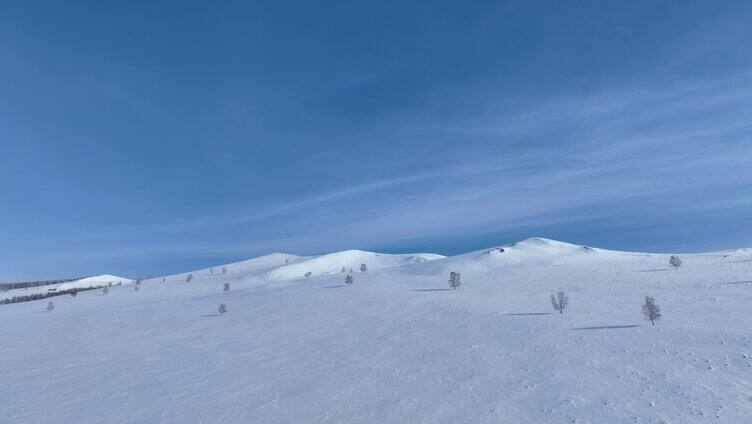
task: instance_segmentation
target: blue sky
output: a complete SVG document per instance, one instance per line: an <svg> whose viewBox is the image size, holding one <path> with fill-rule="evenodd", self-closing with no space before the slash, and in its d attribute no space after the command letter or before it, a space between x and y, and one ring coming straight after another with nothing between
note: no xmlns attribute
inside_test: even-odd
<svg viewBox="0 0 752 424"><path fill-rule="evenodd" d="M0 6L0 281L110 273L131 276L170 273L281 251L309 254L352 248L392 252L423 251L454 254L537 235L606 248L681 252L752 246L752 55L748 47L752 6L747 2L483 2L166 2L7 2Z"/></svg>

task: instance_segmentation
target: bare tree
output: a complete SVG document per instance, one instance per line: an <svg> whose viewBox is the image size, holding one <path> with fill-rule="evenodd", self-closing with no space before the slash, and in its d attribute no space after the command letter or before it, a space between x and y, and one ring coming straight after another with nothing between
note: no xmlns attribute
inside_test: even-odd
<svg viewBox="0 0 752 424"><path fill-rule="evenodd" d="M49 301L51 302L48 302L46 310L48 311L46 312L51 312L53 311L55 307L53 302Z"/></svg>
<svg viewBox="0 0 752 424"><path fill-rule="evenodd" d="M682 266L682 261L679 257L672 255L669 259L669 265L675 269L677 269Z"/></svg>
<svg viewBox="0 0 752 424"><path fill-rule="evenodd" d="M453 289L454 290L462 285L461 281L461 277L459 273L455 272L451 271L453 272L450 272L449 282L449 287Z"/></svg>
<svg viewBox="0 0 752 424"><path fill-rule="evenodd" d="M345 279L345 284L349 286L352 286L354 282L354 279L352 275L347 275Z"/></svg>
<svg viewBox="0 0 752 424"><path fill-rule="evenodd" d="M228 292L226 291L230 291L230 284L229 282L225 282L223 287L223 291Z"/></svg>
<svg viewBox="0 0 752 424"><path fill-rule="evenodd" d="M220 315L224 315L227 311L227 309L224 303L221 303L218 308L218 311Z"/></svg>
<svg viewBox="0 0 752 424"><path fill-rule="evenodd" d="M659 320L662 315L659 306L655 303L655 299L650 296L646 296L645 302L642 306L642 312L646 319L651 321L652 325L655 325L655 321Z"/></svg>
<svg viewBox="0 0 752 424"><path fill-rule="evenodd" d="M190 283L193 278L194 278L192 274L190 273L189 273L186 278L186 282Z"/></svg>
<svg viewBox="0 0 752 424"><path fill-rule="evenodd" d="M363 262L360 266L360 271L363 272L367 271L367 265L364 263Z"/></svg>
<svg viewBox="0 0 752 424"><path fill-rule="evenodd" d="M553 308L563 314L564 311L568 306L569 299L566 293L560 290L556 295L551 294L551 301Z"/></svg>

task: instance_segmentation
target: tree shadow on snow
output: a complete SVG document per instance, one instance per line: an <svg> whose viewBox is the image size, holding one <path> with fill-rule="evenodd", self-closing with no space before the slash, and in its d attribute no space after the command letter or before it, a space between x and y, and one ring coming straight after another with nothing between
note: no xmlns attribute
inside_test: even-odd
<svg viewBox="0 0 752 424"><path fill-rule="evenodd" d="M321 288L328 289L335 288L344 287L344 285L333 285L329 286L325 286Z"/></svg>
<svg viewBox="0 0 752 424"><path fill-rule="evenodd" d="M659 269L653 269L639 270L635 272L643 272L641 273L648 272L658 272L671 271L674 269L668 268L663 268Z"/></svg>
<svg viewBox="0 0 752 424"><path fill-rule="evenodd" d="M732 282L720 283L723 285L733 285L748 284L752 284L752 280L748 280L750 281L744 281Z"/></svg>
<svg viewBox="0 0 752 424"><path fill-rule="evenodd" d="M743 260L725 261L725 263L737 263L752 262L752 259L743 259Z"/></svg>
<svg viewBox="0 0 752 424"><path fill-rule="evenodd" d="M584 330L589 330L610 329L617 329L632 328L640 326L641 325L614 325L612 326L602 326L582 327L578 327L570 329L571 330L577 330L575 331Z"/></svg>
<svg viewBox="0 0 752 424"><path fill-rule="evenodd" d="M433 289L414 289L410 291L417 292L426 292L445 291L449 291L452 289L446 288L437 288Z"/></svg>
<svg viewBox="0 0 752 424"><path fill-rule="evenodd" d="M505 313L501 315L514 316L530 316L547 315L551 315L555 313L549 312L533 312L531 313Z"/></svg>
<svg viewBox="0 0 752 424"><path fill-rule="evenodd" d="M221 315L219 314L207 314L203 315L199 315L199 317L217 317Z"/></svg>

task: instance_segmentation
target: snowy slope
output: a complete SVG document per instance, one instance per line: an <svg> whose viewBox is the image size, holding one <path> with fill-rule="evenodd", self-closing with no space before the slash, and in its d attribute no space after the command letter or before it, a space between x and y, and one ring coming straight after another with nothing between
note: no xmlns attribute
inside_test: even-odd
<svg viewBox="0 0 752 424"><path fill-rule="evenodd" d="M360 265L365 263L370 271L397 266L401 266L443 258L445 256L428 253L406 254L383 254L358 250L348 250L315 256L301 256L283 253L275 253L248 260L220 266L192 271L165 277L168 281L184 281L190 273L194 278L200 275L205 275L230 281L240 281L265 283L272 281L294 280L304 278L306 273L310 272L313 276L340 274L343 266L348 273L350 269L359 272ZM227 274L222 274L222 267L227 268Z"/></svg>
<svg viewBox="0 0 752 424"><path fill-rule="evenodd" d="M84 289L93 287L106 285L111 282L113 285L124 284L131 281L130 279L111 275L100 275L62 283L19 289L15 289L0 293L0 298L11 298L17 296L39 293L45 293L53 290L60 291L77 288Z"/></svg>
<svg viewBox="0 0 752 424"><path fill-rule="evenodd" d="M43 313L45 301L0 306L4 343L0 349L5 367L0 393L0 422L15 423L472 423L744 423L752 417L752 249L680 256L685 265L677 270L668 268L668 255L607 251L537 238L457 256L423 261L340 252L313 258L277 254L229 265L226 276L197 270L189 284L180 275L143 282L140 292L126 286L114 287L109 295L90 292L57 300L55 312ZM665 314L654 328L640 316L640 305L645 295L653 295ZM349 257L353 264L368 263L368 272L354 271L355 285L345 288L339 269ZM561 316L550 309L549 294L562 289L570 295L570 308ZM448 272L461 272L463 285L456 291L447 290ZM215 313L222 300L229 312L221 317ZM224 294L221 285L231 281L232 290ZM315 273L310 279L299 276L305 270Z"/></svg>

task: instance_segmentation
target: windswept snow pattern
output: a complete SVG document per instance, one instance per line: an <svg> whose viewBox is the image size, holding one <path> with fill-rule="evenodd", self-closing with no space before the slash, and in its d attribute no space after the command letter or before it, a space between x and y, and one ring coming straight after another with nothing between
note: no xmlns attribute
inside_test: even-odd
<svg viewBox="0 0 752 424"><path fill-rule="evenodd" d="M385 255L354 250L313 257L275 254L228 265L224 275L219 267L191 272L195 279L186 283L187 273L144 281L138 293L126 286L113 287L109 295L85 291L77 297L55 298L54 312L44 312L46 301L1 305L4 371L0 393L0 422L9 423L484 423L744 423L752 418L752 249L681 255L683 267L670 269L667 254L617 252L536 238L452 257L433 255ZM653 326L641 316L640 306L648 294L660 305L664 317ZM563 315L553 312L548 297L560 289L568 294L571 303ZM460 272L463 285L454 291L447 286L450 271ZM353 275L353 286L345 286L345 275ZM222 317L217 313L220 302L228 308ZM368 271L360 272L359 263L367 263ZM222 291L228 281L232 290Z"/></svg>

